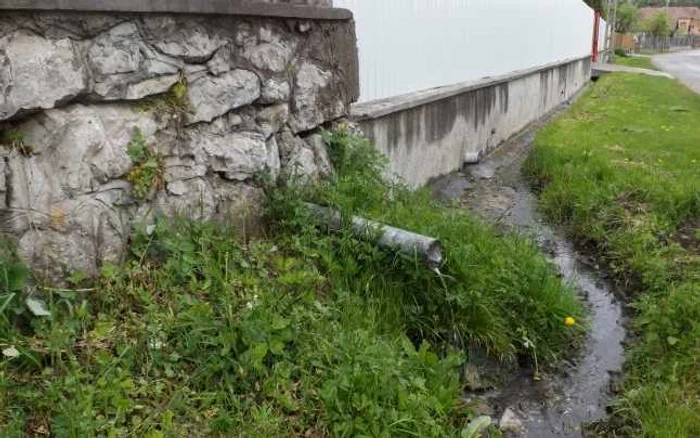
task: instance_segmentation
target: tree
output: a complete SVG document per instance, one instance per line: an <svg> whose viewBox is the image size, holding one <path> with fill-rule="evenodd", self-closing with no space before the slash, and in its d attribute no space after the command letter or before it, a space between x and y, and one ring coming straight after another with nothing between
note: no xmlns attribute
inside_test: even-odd
<svg viewBox="0 0 700 438"><path fill-rule="evenodd" d="M623 2L618 8L616 17L617 21L615 24L615 31L619 33L628 33L634 31L639 23L640 15L639 9L633 4L628 2Z"/></svg>
<svg viewBox="0 0 700 438"><path fill-rule="evenodd" d="M604 9L605 3L606 5L605 0L584 0L587 5L591 7L591 8L604 14L605 14L605 7Z"/></svg>
<svg viewBox="0 0 700 438"><path fill-rule="evenodd" d="M664 37L669 36L671 32L671 28L669 24L670 19L669 15L665 11L661 11L654 15L650 18L644 23L644 30L650 33L655 37Z"/></svg>

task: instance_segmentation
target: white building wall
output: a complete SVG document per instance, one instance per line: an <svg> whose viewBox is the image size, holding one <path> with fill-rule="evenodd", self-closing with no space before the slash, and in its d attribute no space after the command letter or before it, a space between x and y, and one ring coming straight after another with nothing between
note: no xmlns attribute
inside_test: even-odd
<svg viewBox="0 0 700 438"><path fill-rule="evenodd" d="M590 55L594 23L593 11L581 0L334 0L334 6L353 10L356 19L360 60L361 102L368 101L424 89L467 81L529 68L562 60Z"/></svg>

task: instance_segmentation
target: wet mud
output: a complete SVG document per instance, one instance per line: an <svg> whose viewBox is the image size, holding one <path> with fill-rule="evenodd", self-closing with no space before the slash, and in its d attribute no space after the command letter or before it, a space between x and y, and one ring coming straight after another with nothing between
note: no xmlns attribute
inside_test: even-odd
<svg viewBox="0 0 700 438"><path fill-rule="evenodd" d="M550 258L565 281L572 285L580 294L589 309L589 331L580 352L552 371L541 373L537 381L530 367L506 367L505 378L494 388L465 396L469 400L479 399L487 413L497 418L507 409L514 412L524 429L520 436L536 438L573 437L585 436L585 424L605 418L606 409L612 398L611 389L622 368L624 358L623 343L626 335L622 303L616 297L614 285L598 267L589 263L587 258L577 252L571 242L544 221L537 209L537 198L520 172L522 165L530 149L536 130L544 124L546 119L512 139L476 164L466 166L462 171L434 180L431 185L436 196L448 202L457 203L504 230L513 230L535 240L546 256Z"/></svg>

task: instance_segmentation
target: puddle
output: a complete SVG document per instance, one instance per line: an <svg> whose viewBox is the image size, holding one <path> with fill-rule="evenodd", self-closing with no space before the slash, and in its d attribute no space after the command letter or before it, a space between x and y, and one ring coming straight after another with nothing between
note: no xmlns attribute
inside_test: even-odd
<svg viewBox="0 0 700 438"><path fill-rule="evenodd" d="M482 396L499 416L507 408L513 410L526 429L522 436L536 438L565 437L583 437L582 424L605 418L607 406L613 397L610 393L611 376L620 373L624 359L623 342L625 337L623 307L614 296L612 286L596 268L584 264L572 244L545 223L536 208L536 199L521 175L520 169L534 137L536 126L512 140L476 165L468 166L462 171L436 180L432 185L437 196L446 200L457 201L476 213L504 228L514 229L534 239L557 267L563 278L577 289L590 307L590 328L582 355L573 363L567 363L557 375L544 376L543 381L533 381L532 371L523 371L502 388Z"/></svg>

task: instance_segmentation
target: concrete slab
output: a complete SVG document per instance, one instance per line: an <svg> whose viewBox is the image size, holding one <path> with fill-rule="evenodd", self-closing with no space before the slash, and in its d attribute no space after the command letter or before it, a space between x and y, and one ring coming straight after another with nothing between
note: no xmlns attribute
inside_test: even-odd
<svg viewBox="0 0 700 438"><path fill-rule="evenodd" d="M593 67L593 77L599 77L604 74L617 72L621 72L639 74L661 77L665 77L671 79L675 78L671 74L664 72L633 67L611 64L595 64Z"/></svg>
<svg viewBox="0 0 700 438"><path fill-rule="evenodd" d="M585 59L590 57L579 58L571 58L527 69L512 72L504 74L446 86L427 89L387 98L366 102L356 103L351 106L351 116L356 120L373 119L419 107L435 102L441 101L473 91L511 82L541 72L546 72L554 68Z"/></svg>

